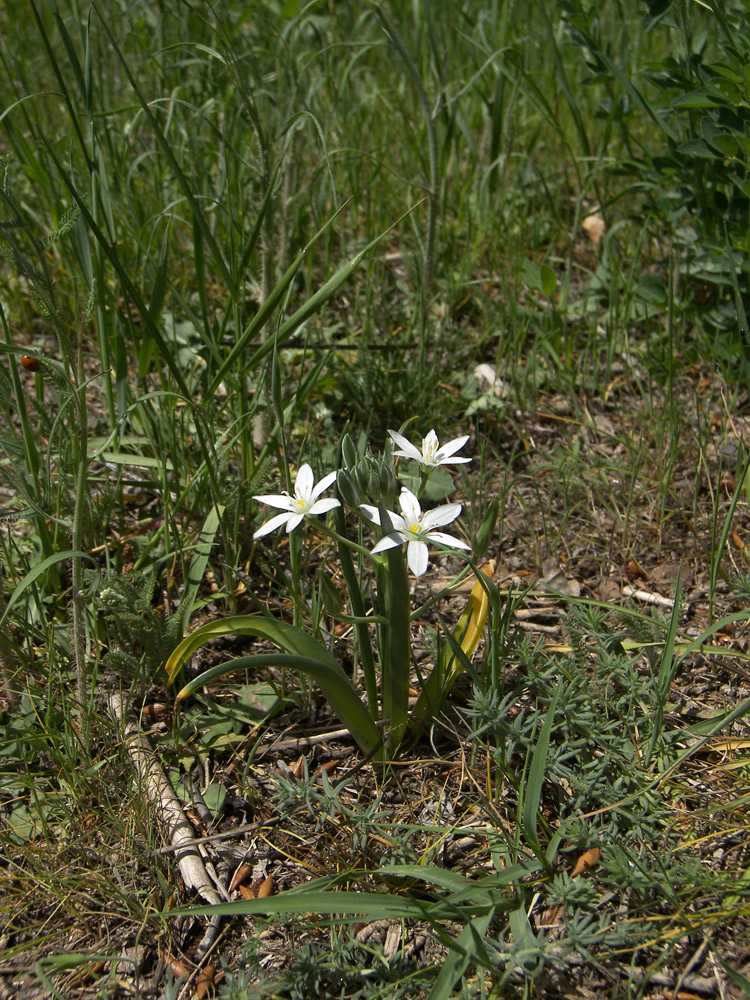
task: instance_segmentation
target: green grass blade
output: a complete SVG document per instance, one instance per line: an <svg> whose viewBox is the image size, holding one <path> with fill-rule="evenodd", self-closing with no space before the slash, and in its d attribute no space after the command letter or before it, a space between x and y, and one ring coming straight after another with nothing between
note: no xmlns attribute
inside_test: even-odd
<svg viewBox="0 0 750 1000"><path fill-rule="evenodd" d="M674 655L677 632L681 610L681 596L680 577L679 572L675 588L674 604L668 631L662 652L656 680L656 707L649 744L644 757L644 768L649 769L655 747L661 735L664 716L664 710L676 671L682 658L675 662Z"/></svg>
<svg viewBox="0 0 750 1000"><path fill-rule="evenodd" d="M522 822L525 837L537 856L546 866L549 862L541 847L537 830L538 817L543 785L545 779L548 749L557 705L562 689L560 682L546 711L545 718L535 746L524 792Z"/></svg>
<svg viewBox="0 0 750 1000"><path fill-rule="evenodd" d="M438 978L428 996L427 1000L449 1000L454 995L453 991L456 984L471 965L476 963L481 958L483 964L490 964L483 945L484 937L494 916L494 910L486 914L469 921L454 941L451 953L442 965Z"/></svg>
<svg viewBox="0 0 750 1000"><path fill-rule="evenodd" d="M2 625L11 609L31 586L51 568L62 562L77 559L87 559L93 563L97 562L87 552L71 550L56 553L48 557L31 569L16 587L8 600L5 610L0 621L0 625Z"/></svg>
<svg viewBox="0 0 750 1000"><path fill-rule="evenodd" d="M70 176L60 162L51 147L47 144L47 151L54 163L62 179L78 206L89 228L112 265L129 296L137 308L150 336L154 338L162 356L177 384L186 399L192 399L192 393L185 382L172 350L163 337L158 327L153 321L145 303L120 260L115 248L111 245L99 228Z"/></svg>
<svg viewBox="0 0 750 1000"><path fill-rule="evenodd" d="M192 186L183 172L174 154L171 144L160 127L147 102L141 92L126 60L111 31L107 20L99 10L96 4L92 4L129 81L130 85L138 100L158 142L183 193L189 204L211 254L232 298L238 300L238 289L228 266L214 238L209 225L193 192Z"/></svg>
<svg viewBox="0 0 750 1000"><path fill-rule="evenodd" d="M347 263L341 266L327 282L315 293L290 317L281 323L274 338L270 338L258 349L244 365L244 371L253 371L273 350L275 345L280 348L307 319L319 311L322 307L348 279L369 253L376 248L383 239L418 207L418 202L390 226L371 241ZM209 397L222 381L217 375L207 393ZM234 348L230 357L236 356L238 350ZM221 374L228 368L225 360ZM321 230L309 245L325 230ZM258 326L256 317L254 328Z"/></svg>
<svg viewBox="0 0 750 1000"><path fill-rule="evenodd" d="M259 310L245 329L220 367L206 393L208 399L213 396L227 372L235 366L239 357L245 353L247 345L263 328L274 311L281 302L286 292L313 245L328 230L345 206L341 206L324 225L297 256L282 277L263 302ZM243 372L253 371L269 351L273 351L282 342L281 329L275 336L266 340L267 351L258 350L251 358L249 362L242 364Z"/></svg>
<svg viewBox="0 0 750 1000"><path fill-rule="evenodd" d="M180 605L183 630L186 630L193 611L198 592L204 576L212 548L221 522L221 518L225 508L220 505L214 505L206 518L189 567L187 580Z"/></svg>

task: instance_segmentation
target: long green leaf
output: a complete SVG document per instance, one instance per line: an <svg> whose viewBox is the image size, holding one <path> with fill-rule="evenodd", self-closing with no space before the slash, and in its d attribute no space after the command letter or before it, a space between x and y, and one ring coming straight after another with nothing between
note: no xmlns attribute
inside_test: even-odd
<svg viewBox="0 0 750 1000"><path fill-rule="evenodd" d="M286 321L282 322L273 338L268 338L243 365L243 371L253 371L275 349L282 346L310 316L314 315L335 293L358 267L367 254L373 250L385 237L418 207L419 202L406 212L387 229L369 243L347 263L338 269L333 276L294 313ZM224 375L239 353L237 344L230 354L215 377L206 394L207 400L216 391ZM327 227L323 228L313 239L301 256L307 253L308 249ZM258 329L258 316L254 317L252 333ZM243 347L248 339L247 329L241 339ZM289 269L298 267L296 260ZM286 275L280 281L285 281Z"/></svg>
<svg viewBox="0 0 750 1000"><path fill-rule="evenodd" d="M664 709L675 674L681 658L675 663L674 657L675 643L681 610L681 597L680 576L678 576L675 589L674 604L667 635L662 651L656 683L657 704L652 726L650 741L644 757L644 768L649 768L654 750L661 734L664 715Z"/></svg>
<svg viewBox="0 0 750 1000"><path fill-rule="evenodd" d="M0 619L0 626L4 623L9 611L32 585L52 567L59 563L74 559L88 559L92 562L96 562L88 553L81 551L63 551L49 556L29 571L15 588L8 601L4 613Z"/></svg>
<svg viewBox="0 0 750 1000"><path fill-rule="evenodd" d="M49 144L45 143L47 152L54 163L63 181L79 208L82 216L104 253L111 263L128 295L135 305L147 331L156 343L163 358L181 391L187 399L192 398L192 393L188 388L175 358L173 349L167 344L158 326L153 322L150 312L138 290L120 261L119 256L100 229L73 181Z"/></svg>
<svg viewBox="0 0 750 1000"><path fill-rule="evenodd" d="M470 921L457 937L450 955L443 963L437 980L428 996L428 1000L449 1000L454 995L453 990L459 979L464 975L471 964L481 958L487 964L487 956L482 941L494 916L494 910Z"/></svg>
<svg viewBox="0 0 750 1000"><path fill-rule="evenodd" d="M245 353L247 344L261 331L274 311L280 303L303 262L307 259L310 250L321 236L325 233L345 207L345 205L340 207L312 238L297 256L261 305L258 311L234 345L220 367L206 393L207 400L211 398L228 371L236 365L238 359ZM254 370L265 355L259 356L260 351L255 353L247 364L243 361L243 372ZM278 335L267 340L268 350L273 351L278 344Z"/></svg>
<svg viewBox="0 0 750 1000"><path fill-rule="evenodd" d="M165 666L168 677L167 685L171 685L187 658L209 639L226 635L248 635L266 638L292 655L286 665L312 676L317 681L331 706L355 739L364 753L378 756L382 743L378 728L348 677L336 659L321 645L305 632L287 623L257 615L241 615L217 620L200 627L184 638L169 657ZM203 685L206 681L238 668L238 661L234 660L218 666L194 679L179 692L177 700L183 699ZM258 657L242 657L241 666L258 665Z"/></svg>
<svg viewBox="0 0 750 1000"><path fill-rule="evenodd" d="M196 916L222 916L285 913L305 914L310 913L347 915L369 917L373 919L413 919L429 920L465 918L469 919L476 913L482 914L493 911L492 905L487 903L466 907L457 913L455 908L444 901L432 902L395 894L377 893L363 893L350 891L330 892L318 891L290 891L270 898L242 900L209 906L202 906L164 911L162 915L168 917L191 915Z"/></svg>
<svg viewBox="0 0 750 1000"><path fill-rule="evenodd" d="M368 706L372 716L377 718L378 706L377 684L374 657L370 635L371 620L367 618L364 600L359 580L349 546L340 542L338 546L339 560L345 580L351 606L352 618L358 640L359 655L365 680ZM347 536L346 520L343 504L334 510L336 531L342 538ZM337 490L337 496L342 497Z"/></svg>
<svg viewBox="0 0 750 1000"><path fill-rule="evenodd" d="M547 709L545 719L535 746L524 793L523 808L523 829L527 840L539 859L546 865L547 861L541 848L537 831L538 812L541 800L543 784L545 778L548 749L557 704L562 688L560 683Z"/></svg>
<svg viewBox="0 0 750 1000"><path fill-rule="evenodd" d="M514 957L522 965L529 976L534 977L541 971L543 961L540 952L540 942L531 927L525 905L522 901L519 906L511 912L509 921L514 941Z"/></svg>
<svg viewBox="0 0 750 1000"><path fill-rule="evenodd" d="M216 503L212 508L206 518L189 567L187 582L185 587L180 606L183 630L187 628L195 603L200 586L203 579L211 552L225 507Z"/></svg>

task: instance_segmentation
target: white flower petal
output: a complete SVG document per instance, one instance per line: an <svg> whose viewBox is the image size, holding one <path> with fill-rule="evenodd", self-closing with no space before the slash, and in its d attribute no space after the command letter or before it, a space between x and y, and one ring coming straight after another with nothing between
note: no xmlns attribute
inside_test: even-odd
<svg viewBox="0 0 750 1000"><path fill-rule="evenodd" d="M420 576L424 574L428 567L428 549L426 544L421 541L413 540L408 543L407 550L407 561L410 569L415 576Z"/></svg>
<svg viewBox="0 0 750 1000"><path fill-rule="evenodd" d="M404 520L409 527L420 522L422 517L420 504L416 496L410 491L406 487L402 487L399 502Z"/></svg>
<svg viewBox="0 0 750 1000"><path fill-rule="evenodd" d="M299 467L295 482L295 494L299 497L309 497L314 485L314 478L312 470L309 464L306 463Z"/></svg>
<svg viewBox="0 0 750 1000"><path fill-rule="evenodd" d="M365 504L360 504L359 506L361 510L363 510L368 519L380 526L380 515L378 509L371 505Z"/></svg>
<svg viewBox="0 0 750 1000"><path fill-rule="evenodd" d="M461 514L462 506L454 503L441 506L425 513L421 520L421 524L424 531L430 531L434 528L446 525L455 520Z"/></svg>
<svg viewBox="0 0 750 1000"><path fill-rule="evenodd" d="M395 531L403 533L409 531L409 527L402 516L392 511L388 511L392 526Z"/></svg>
<svg viewBox="0 0 750 1000"><path fill-rule="evenodd" d="M325 513L340 506L340 502L334 498L316 500L310 507L307 513L311 515L317 515Z"/></svg>
<svg viewBox="0 0 750 1000"><path fill-rule="evenodd" d="M464 446L469 439L469 435L465 435L450 441L441 448L434 428L422 439L422 448L418 448L397 432L389 430L389 434L394 442L400 446L401 450L394 452L394 455L400 455L419 462L423 469L429 469L436 468L442 465L468 463L472 459L461 457L453 457L454 453Z"/></svg>
<svg viewBox="0 0 750 1000"><path fill-rule="evenodd" d="M441 532L437 532L431 531L427 536L427 540L436 542L450 547L470 550L471 546L451 535Z"/></svg>
<svg viewBox="0 0 750 1000"><path fill-rule="evenodd" d="M422 445L424 445L422 449L424 453L433 448L437 448L439 444L439 440L433 427L428 433L423 440Z"/></svg>
<svg viewBox="0 0 750 1000"><path fill-rule="evenodd" d="M416 461L421 462L422 458L422 452L418 449L402 435L395 431L389 429L388 433L392 440L398 445L401 450L394 452L394 455L406 457Z"/></svg>
<svg viewBox="0 0 750 1000"><path fill-rule="evenodd" d="M321 479L319 483L314 488L312 491L312 497L314 501L317 497L334 483L337 477L338 473L337 471L333 471Z"/></svg>
<svg viewBox="0 0 750 1000"><path fill-rule="evenodd" d="M284 493L279 495L254 496L255 500L273 507L283 509L289 511L295 506L295 501L289 496Z"/></svg>
<svg viewBox="0 0 750 1000"><path fill-rule="evenodd" d="M443 461L451 456L465 445L469 438L469 435L465 435L450 441L438 450L438 459ZM454 461L467 462L472 460L469 458L454 459Z"/></svg>
<svg viewBox="0 0 750 1000"><path fill-rule="evenodd" d="M293 531L304 519L304 513L291 513L288 517L286 528L286 532L289 533Z"/></svg>
<svg viewBox="0 0 750 1000"><path fill-rule="evenodd" d="M257 530L255 532L253 536L256 540L266 535L280 527L289 520L289 514L280 514L274 516Z"/></svg>
<svg viewBox="0 0 750 1000"><path fill-rule="evenodd" d="M404 544L404 540L399 533L392 533L381 538L371 551L375 554L400 545Z"/></svg>

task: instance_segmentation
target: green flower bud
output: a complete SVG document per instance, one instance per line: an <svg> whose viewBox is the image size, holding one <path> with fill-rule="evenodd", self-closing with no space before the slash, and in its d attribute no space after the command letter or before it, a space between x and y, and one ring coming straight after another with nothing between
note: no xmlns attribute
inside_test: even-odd
<svg viewBox="0 0 750 1000"><path fill-rule="evenodd" d="M337 483L337 489L341 499L345 505L351 508L355 508L363 501L363 495L356 481L356 477L351 470L345 469L338 472Z"/></svg>
<svg viewBox="0 0 750 1000"><path fill-rule="evenodd" d="M392 506L395 499L397 482L392 465L382 460L380 464L380 487L382 499Z"/></svg>
<svg viewBox="0 0 750 1000"><path fill-rule="evenodd" d="M497 495L488 506L487 511L483 520L476 532L473 543L473 555L476 560L485 555L493 539L499 512L499 507L500 499Z"/></svg>
<svg viewBox="0 0 750 1000"><path fill-rule="evenodd" d="M341 450L344 468L350 470L356 466L358 459L356 448L349 434L348 433L343 436L341 444Z"/></svg>
<svg viewBox="0 0 750 1000"><path fill-rule="evenodd" d="M381 494L381 489L380 470L374 460L369 469L368 478L368 494L372 501L376 504L382 499Z"/></svg>

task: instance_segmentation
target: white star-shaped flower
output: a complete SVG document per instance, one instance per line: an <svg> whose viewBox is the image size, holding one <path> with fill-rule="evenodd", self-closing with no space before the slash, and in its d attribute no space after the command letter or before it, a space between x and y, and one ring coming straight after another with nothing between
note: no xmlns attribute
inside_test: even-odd
<svg viewBox="0 0 750 1000"><path fill-rule="evenodd" d="M287 493L264 496L253 496L256 500L269 506L282 509L284 513L274 516L257 530L253 537L257 539L271 532L285 524L287 533L293 531L306 516L323 514L339 506L339 501L333 498L318 500L319 495L330 487L336 479L337 471L328 474L315 485L312 469L308 464L303 464L299 469L296 477L293 496Z"/></svg>
<svg viewBox="0 0 750 1000"><path fill-rule="evenodd" d="M440 448L439 440L433 428L422 441L422 448L418 448L398 432L389 429L388 433L400 450L394 451L394 456L400 456L419 462L424 468L434 468L449 464L468 463L472 459L463 457L452 457L468 442L469 434L452 440Z"/></svg>
<svg viewBox="0 0 750 1000"><path fill-rule="evenodd" d="M399 499L402 515L388 511L388 515L395 530L381 539L371 551L375 554L403 544L407 544L407 560L410 570L417 576L423 575L428 567L428 542L436 542L441 545L469 550L470 546L455 537L435 529L453 522L459 515L462 508L460 504L449 504L438 507L423 514L417 497L403 486ZM380 515L378 509L370 505L359 505L370 520L380 525Z"/></svg>

